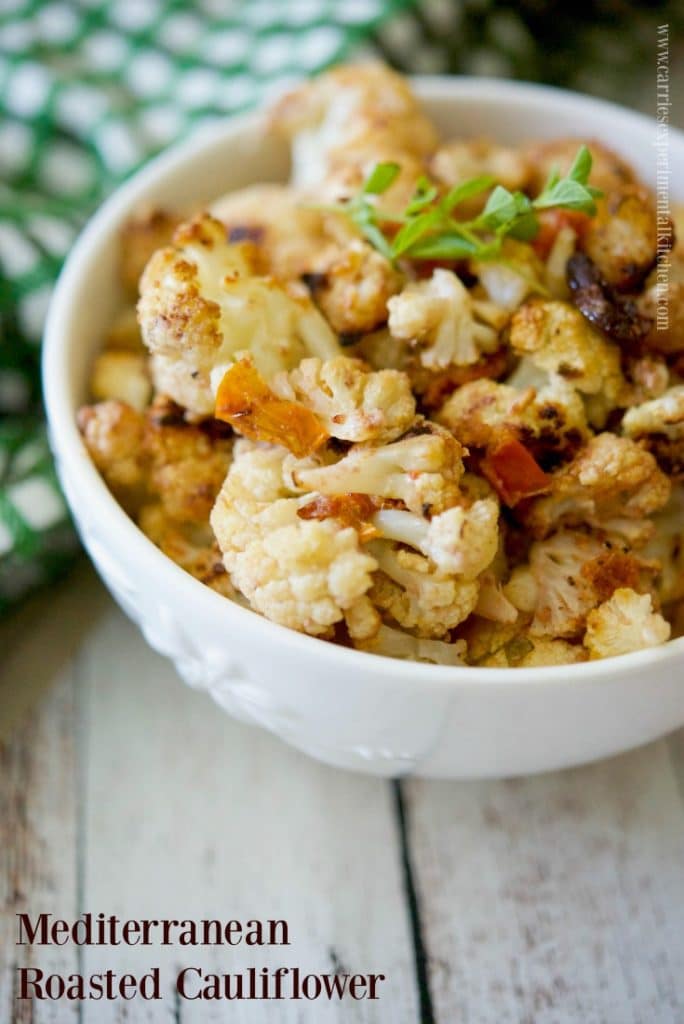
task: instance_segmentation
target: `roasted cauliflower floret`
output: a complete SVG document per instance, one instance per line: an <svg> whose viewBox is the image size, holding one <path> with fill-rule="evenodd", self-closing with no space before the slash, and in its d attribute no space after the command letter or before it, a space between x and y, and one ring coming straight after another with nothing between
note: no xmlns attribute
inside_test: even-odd
<svg viewBox="0 0 684 1024"><path fill-rule="evenodd" d="M189 574L226 597L235 599L236 594L223 563L221 555L208 523L203 524L179 522L168 515L161 503L153 503L142 507L137 521L141 529L158 548Z"/></svg>
<svg viewBox="0 0 684 1024"><path fill-rule="evenodd" d="M339 461L330 465L313 466L305 460L292 468L292 479L297 488L326 495L336 495L350 493L371 495L377 498L401 501L410 510L419 514L437 514L460 501L458 484L463 472L463 448L449 432L428 421L420 422L405 437L384 446L355 446Z"/></svg>
<svg viewBox="0 0 684 1024"><path fill-rule="evenodd" d="M498 144L486 138L464 140L458 139L442 144L431 158L430 168L436 179L448 187L459 185L471 179L487 175L492 176L496 182L511 191L524 190L532 177L533 169L524 153L519 149ZM482 198L478 197L475 202L459 207L459 213L477 211L483 204Z"/></svg>
<svg viewBox="0 0 684 1024"><path fill-rule="evenodd" d="M537 537L544 537L561 525L577 525L583 523L625 535L634 543L647 539L653 527L646 519L667 502L671 487L670 482L659 468L654 457L634 442L610 433L602 433L592 438L571 462L552 475L551 493L535 499L523 516L524 525Z"/></svg>
<svg viewBox="0 0 684 1024"><path fill-rule="evenodd" d="M569 639L580 637L589 611L621 586L639 587L652 567L643 563L613 542L572 530L561 530L546 540L533 543L529 553L529 563L516 568L504 590L508 599L522 611L533 615L530 630L530 635Z"/></svg>
<svg viewBox="0 0 684 1024"><path fill-rule="evenodd" d="M669 639L671 629L669 623L658 613L653 611L652 597L648 594L640 594L627 587L616 589L610 598L588 613L584 643L592 659L611 657L659 645Z"/></svg>
<svg viewBox="0 0 684 1024"><path fill-rule="evenodd" d="M269 380L278 371L294 368L307 354L331 359L341 351L331 330L302 287L281 284L272 278L255 276L250 247L246 244L231 245L227 240L225 226L206 213L177 229L172 246L156 252L143 273L138 313L145 343L152 355L152 374L156 388L198 416L213 413L215 389L223 373L239 354L249 353L260 373Z"/></svg>
<svg viewBox="0 0 684 1024"><path fill-rule="evenodd" d="M137 298L140 279L146 265L156 250L168 244L181 218L176 214L159 209L143 210L125 223L120 235L120 279L125 290L132 299Z"/></svg>
<svg viewBox="0 0 684 1024"><path fill-rule="evenodd" d="M403 279L387 259L364 241L357 239L344 247L332 249L327 259L318 261L313 272L306 279L313 296L334 330L342 335L353 336L371 332L386 322L388 315L388 300L400 290Z"/></svg>
<svg viewBox="0 0 684 1024"><path fill-rule="evenodd" d="M678 385L667 390L659 397L627 410L622 422L623 433L646 447L656 458L658 462L669 475L676 479L684 477L684 385Z"/></svg>
<svg viewBox="0 0 684 1024"><path fill-rule="evenodd" d="M346 441L357 442L377 441L388 442L400 436L410 427L415 418L415 403L407 375L394 370L373 371L360 360L341 356L324 362L315 358L305 359L293 370L274 379L272 386L275 393L283 398L301 403L316 414L330 436Z"/></svg>
<svg viewBox="0 0 684 1024"><path fill-rule="evenodd" d="M498 668L519 668L552 666L577 663L586 660L587 654L581 645L571 643L565 640L530 635L520 624L508 625L486 621L475 614L461 632L468 646L468 663L479 667Z"/></svg>
<svg viewBox="0 0 684 1024"><path fill-rule="evenodd" d="M459 575L468 580L474 579L490 565L496 554L499 540L498 527L498 503L490 497L473 502L469 507L454 506L428 520L414 513L398 509L383 509L377 512L372 521L382 538L395 541L414 548L430 559L441 572Z"/></svg>
<svg viewBox="0 0 684 1024"><path fill-rule="evenodd" d="M143 442L145 431L145 420L142 414L122 401L109 400L79 409L77 420L84 442L95 465L103 476L108 486L128 512L132 511L142 495L145 481L145 469L143 459Z"/></svg>
<svg viewBox="0 0 684 1024"><path fill-rule="evenodd" d="M357 531L333 519L303 519L298 516L301 500L293 496L284 483L282 464L285 453L282 449L251 447L243 442L236 452L236 456L211 514L211 524L233 584L247 599L255 610L278 623L314 635L329 634L332 627L363 601L378 563L362 549ZM370 615L368 629L377 629L377 617Z"/></svg>
<svg viewBox="0 0 684 1024"><path fill-rule="evenodd" d="M532 170L532 179L530 183L530 191L535 195L543 189L552 171L556 170L562 176L567 175L580 147L584 141L592 155L591 185L605 192L627 185L636 183L636 177L631 167L627 162L596 139L586 140L575 137L532 142L521 148L521 152L527 160Z"/></svg>
<svg viewBox="0 0 684 1024"><path fill-rule="evenodd" d="M110 350L103 352L96 358L91 375L90 386L93 397L99 401L111 399L124 402L141 413L150 401L152 388L145 354L136 352L123 350Z"/></svg>
<svg viewBox="0 0 684 1024"><path fill-rule="evenodd" d="M371 542L370 549L381 571L375 578L369 596L373 604L401 626L423 637L443 638L472 612L477 602L479 587L478 582L439 572L430 560L418 554L382 541Z"/></svg>
<svg viewBox="0 0 684 1024"><path fill-rule="evenodd" d="M531 300L521 307L513 314L510 324L510 343L515 352L531 361L535 367L550 374L558 374L586 398L589 417L593 424L600 427L604 424L607 415L620 401L625 385L620 366L620 349L593 328L577 309L567 303L559 301Z"/></svg>
<svg viewBox="0 0 684 1024"><path fill-rule="evenodd" d="M456 390L436 414L437 421L447 426L466 447L485 449L505 431L512 433L527 447L544 468L548 468L572 454L589 435L583 403L571 386L558 375L553 375L547 384L536 392L534 388L520 389L485 378L465 384Z"/></svg>
<svg viewBox="0 0 684 1024"><path fill-rule="evenodd" d="M146 350L143 343L140 328L137 317L135 305L123 307L115 317L104 340L104 351L136 353L140 355L146 355Z"/></svg>
<svg viewBox="0 0 684 1024"><path fill-rule="evenodd" d="M226 227L228 241L232 243L249 242L255 245L269 272L282 280L293 280L312 270L321 259L321 253L327 251L335 239L343 237L351 239L357 234L346 218L319 210L290 187L274 184L258 184L229 193L211 204L210 213Z"/></svg>
<svg viewBox="0 0 684 1024"><path fill-rule="evenodd" d="M657 232L655 207L649 194L643 187L627 186L610 192L604 198L597 200L597 215L590 219L583 236L582 247L594 263L604 281L611 287L623 291L632 291L640 286L655 264L657 252Z"/></svg>
<svg viewBox="0 0 684 1024"><path fill-rule="evenodd" d="M233 441L221 432L220 425L210 421L203 423L190 423L185 420L182 410L164 398L156 398L147 415L142 451L147 475L146 485L151 494L158 498L166 516L176 521L206 525L216 496L224 481L231 458Z"/></svg>
<svg viewBox="0 0 684 1024"><path fill-rule="evenodd" d="M292 145L293 185L303 188L334 196L347 195L355 191L375 164L392 158L405 167L409 163L416 164L408 182L410 189L421 172L422 162L436 147L437 137L434 127L423 113L406 80L378 62L339 67L299 87L284 97L275 107L271 118L274 128L290 140ZM398 179L382 200L392 208L393 196L399 189L406 193L406 184Z"/></svg>
<svg viewBox="0 0 684 1024"><path fill-rule="evenodd" d="M465 665L466 644L461 640L453 643L415 636L401 630L382 624L375 635L368 639L355 643L356 648L367 652L400 659L452 666Z"/></svg>
<svg viewBox="0 0 684 1024"><path fill-rule="evenodd" d="M498 346L499 331L507 319L507 313L490 303L474 299L457 276L450 271L438 267L429 279L408 284L399 295L388 300L390 334L397 339L408 341L419 348L421 365L432 370L443 369L453 364L460 366L476 363L483 353L493 352Z"/></svg>
<svg viewBox="0 0 684 1024"><path fill-rule="evenodd" d="M88 450L109 485L129 511L134 512L141 501L159 501L166 516L178 522L206 523L216 495L225 477L231 457L232 440L213 432L214 424L191 424L184 419L183 411L161 396L143 415L120 401L107 401L80 409L78 420Z"/></svg>

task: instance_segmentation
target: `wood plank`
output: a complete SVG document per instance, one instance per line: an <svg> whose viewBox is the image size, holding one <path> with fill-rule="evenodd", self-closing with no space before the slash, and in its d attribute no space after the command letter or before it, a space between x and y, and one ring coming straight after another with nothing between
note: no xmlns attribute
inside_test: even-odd
<svg viewBox="0 0 684 1024"><path fill-rule="evenodd" d="M75 1004L16 1001L18 966L40 967L46 972L69 973L77 969L77 951L67 946L41 948L16 945L18 934L16 913L36 915L45 912L72 920L77 911L76 859L77 815L77 751L75 705L75 680L68 668L49 688L47 695L0 745L0 1020L26 1024L42 1024L49 1021L67 1024L79 1020Z"/></svg>
<svg viewBox="0 0 684 1024"><path fill-rule="evenodd" d="M86 971L109 966L135 972L160 963L167 995L179 966L199 965L219 973L238 972L250 967L300 966L306 973L345 970L386 974L378 1002L269 1002L269 1022L388 1022L410 1024L418 1019L413 962L391 788L385 781L341 773L304 758L263 732L235 723L204 696L181 685L167 662L150 651L134 627L113 611L92 634L79 664L88 700L84 908L130 918L286 919L292 944L288 949L239 946L197 950L126 947L83 950ZM169 997L161 1004L147 1004L145 1021L264 1021L264 1003L175 1002ZM102 1024L118 1019L122 1006L97 1004L83 1007L83 1022Z"/></svg>
<svg viewBox="0 0 684 1024"><path fill-rule="evenodd" d="M684 814L681 792L672 764L684 747L681 739L660 742L602 764L543 777L500 782L454 784L414 780L405 784L409 842L430 966L430 986L437 1023L514 1024L680 1024L684 1017Z"/></svg>
<svg viewBox="0 0 684 1024"><path fill-rule="evenodd" d="M0 741L11 735L24 715L41 700L55 682L61 668L68 669L86 632L110 604L110 599L85 555L63 580L33 595L0 619Z"/></svg>

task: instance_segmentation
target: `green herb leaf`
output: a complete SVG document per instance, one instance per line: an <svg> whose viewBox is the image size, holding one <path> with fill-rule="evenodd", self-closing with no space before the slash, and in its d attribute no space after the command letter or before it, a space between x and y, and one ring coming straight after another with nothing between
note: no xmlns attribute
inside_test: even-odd
<svg viewBox="0 0 684 1024"><path fill-rule="evenodd" d="M397 234L392 243L392 250L395 258L399 257L409 249L417 240L430 233L439 224L439 211L434 209L407 220Z"/></svg>
<svg viewBox="0 0 684 1024"><path fill-rule="evenodd" d="M442 209L446 212L451 212L456 206L469 199L489 189L496 184L496 179L490 175L484 175L472 179L460 185L451 188L441 202Z"/></svg>
<svg viewBox="0 0 684 1024"><path fill-rule="evenodd" d="M600 190L588 184L592 163L591 153L586 146L581 146L566 177L561 177L557 170L552 170L542 192L533 201L521 191L512 192L496 182L491 175L482 175L455 186L440 198L438 186L424 176L419 179L410 200L402 212L383 211L369 197L383 194L397 178L401 169L397 163L387 162L376 165L358 194L345 203L337 204L334 209L350 218L368 242L393 263L400 259L422 260L501 259L503 242L506 237L527 241L534 239L540 229L536 211L557 208L580 211L592 215L596 212L595 199L602 195ZM453 213L458 205L489 190L490 194L481 213L470 220L458 220ZM392 240L390 235L396 225L401 225ZM392 229L382 228L391 223Z"/></svg>
<svg viewBox="0 0 684 1024"><path fill-rule="evenodd" d="M397 163L389 162L385 162L376 165L364 184L362 191L364 194L379 195L385 192L390 187L397 177L400 172L400 167Z"/></svg>
<svg viewBox="0 0 684 1024"><path fill-rule="evenodd" d="M582 144L577 154L568 174L568 178L586 185L588 181L592 165L592 157L588 148Z"/></svg>
<svg viewBox="0 0 684 1024"><path fill-rule="evenodd" d="M478 244L457 233L445 233L414 244L408 252L409 258L433 260L439 259L452 260L466 259L475 257L482 258L480 254L481 250Z"/></svg>
<svg viewBox="0 0 684 1024"><path fill-rule="evenodd" d="M576 180L566 178L560 181L549 193L540 195L533 204L536 209L546 209L554 207L561 207L572 210L576 210L591 214L595 213L596 207L593 196L588 192L587 188Z"/></svg>
<svg viewBox="0 0 684 1024"><path fill-rule="evenodd" d="M438 195L438 188L424 176L419 179L413 195L404 212L404 217L410 217L422 210L436 199Z"/></svg>

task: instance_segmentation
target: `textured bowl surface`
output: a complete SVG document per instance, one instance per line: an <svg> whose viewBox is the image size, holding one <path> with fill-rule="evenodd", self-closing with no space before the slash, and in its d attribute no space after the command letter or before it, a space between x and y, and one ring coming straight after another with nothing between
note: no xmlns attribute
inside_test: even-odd
<svg viewBox="0 0 684 1024"><path fill-rule="evenodd" d="M444 777L509 776L549 770L593 760L646 742L684 723L684 638L655 649L596 663L528 670L453 668L397 661L345 649L284 629L224 599L183 572L148 541L113 499L89 459L76 428L75 411L85 399L89 365L118 302L116 278L118 228L135 209L147 203L188 208L252 182L285 180L289 161L283 144L265 136L260 115L230 120L166 152L119 190L92 219L72 252L59 281L49 313L44 350L44 381L51 438L61 480L85 545L108 588L154 648L169 657L188 684L207 691L229 714L267 728L306 753L335 765L381 775L414 774ZM445 135L486 135L505 141L572 135L597 138L623 153L645 180L654 182L656 123L615 106L547 88L487 79L418 79L417 90ZM671 130L671 170L674 183L684 181L684 136Z"/></svg>

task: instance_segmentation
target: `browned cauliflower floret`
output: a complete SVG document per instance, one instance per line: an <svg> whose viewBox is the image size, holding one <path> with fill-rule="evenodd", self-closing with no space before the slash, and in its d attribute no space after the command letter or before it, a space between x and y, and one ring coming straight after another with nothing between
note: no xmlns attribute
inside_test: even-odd
<svg viewBox="0 0 684 1024"><path fill-rule="evenodd" d="M667 390L661 396L627 410L622 422L622 431L629 437L639 442L653 454L666 472L674 478L678 479L684 476L684 385L678 385Z"/></svg>
<svg viewBox="0 0 684 1024"><path fill-rule="evenodd" d="M373 371L360 360L341 356L324 362L317 358L304 359L298 367L286 374L278 375L272 383L272 390L281 397L302 403L316 414L330 436L351 442L380 441L385 442L393 440L405 432L415 420L415 403L407 375L394 370Z"/></svg>
<svg viewBox="0 0 684 1024"><path fill-rule="evenodd" d="M125 351L140 354L146 354L137 317L135 305L130 305L123 308L115 317L104 339L104 350L109 351Z"/></svg>
<svg viewBox="0 0 684 1024"><path fill-rule="evenodd" d="M205 524L217 493L223 483L231 457L232 440L212 432L213 424L192 424L185 421L182 410L160 396L144 415L119 401L108 401L84 407L79 411L78 422L88 450L109 485L130 512L141 500L161 502L165 515L174 520Z"/></svg>
<svg viewBox="0 0 684 1024"><path fill-rule="evenodd" d="M543 468L547 469L571 455L589 436L583 403L571 386L561 376L553 375L547 384L536 392L534 388L520 389L485 378L465 384L457 389L437 413L435 418L450 429L462 444L469 448L486 448L505 432L512 433L527 447Z"/></svg>
<svg viewBox="0 0 684 1024"><path fill-rule="evenodd" d="M234 442L220 431L214 432L217 425L212 421L205 423L188 423L179 408L164 398L157 398L150 408L147 417L142 451L147 474L146 488L160 501L165 514L175 521L206 525L214 501L227 473Z"/></svg>
<svg viewBox="0 0 684 1024"><path fill-rule="evenodd" d="M292 188L276 185L257 185L227 195L212 205L211 213L227 226L229 242L246 240L254 244L270 273L283 280L303 279L334 331L344 335L367 333L387 321L387 299L401 288L402 278L389 261L360 237L357 229L347 217L328 210L321 210Z"/></svg>
<svg viewBox="0 0 684 1024"><path fill-rule="evenodd" d="M563 640L544 637L530 638L531 650L509 662L512 667L544 667L578 663L586 660L586 654L581 646Z"/></svg>
<svg viewBox="0 0 684 1024"><path fill-rule="evenodd" d="M320 466L312 465L305 460L293 468L292 476L295 487L325 495L335 495L351 493L371 495L377 498L402 501L408 509L422 515L438 513L461 501L458 484L463 472L463 448L449 432L428 421L420 421L403 438L383 446L357 445L335 464Z"/></svg>
<svg viewBox="0 0 684 1024"><path fill-rule="evenodd" d="M191 574L226 596L233 593L209 526L209 513L227 472L231 456L232 440L222 436L220 426L212 423L186 423L182 410L164 398L157 398L144 415L121 402L107 401L81 408L78 422L90 454L113 492L151 540L174 561Z"/></svg>
<svg viewBox="0 0 684 1024"><path fill-rule="evenodd" d="M619 290L634 290L640 286L655 264L657 251L657 233L655 208L649 193L642 187L631 185L610 192L597 202L597 213L589 222L583 237L582 247L595 264L603 280L610 286Z"/></svg>
<svg viewBox="0 0 684 1024"><path fill-rule="evenodd" d="M145 506L141 509L138 520L139 527L161 551L187 572L201 582L228 598L235 599L236 594L222 560L222 557L208 523L203 524L178 522L169 516L161 503L153 503Z"/></svg>
<svg viewBox="0 0 684 1024"><path fill-rule="evenodd" d="M416 553L382 541L375 541L369 546L382 573L376 575L369 596L373 604L401 626L415 632L418 636L441 638L446 636L450 630L465 620L476 606L480 585L475 581L439 572L430 560Z"/></svg>
<svg viewBox="0 0 684 1024"><path fill-rule="evenodd" d="M592 155L591 185L605 192L636 182L634 171L628 163L596 139L588 140L574 137L531 142L521 148L521 153L525 156L533 170L530 190L535 195L543 189L551 172L557 170L561 177L567 175L581 145L585 142Z"/></svg>
<svg viewBox="0 0 684 1024"><path fill-rule="evenodd" d="M137 297L139 281L146 265L156 250L169 243L173 233L180 221L180 216L160 209L144 210L126 222L120 234L120 277L124 288L131 298Z"/></svg>
<svg viewBox="0 0 684 1024"><path fill-rule="evenodd" d="M271 119L275 129L292 141L293 185L336 197L354 193L376 163L394 160L402 166L402 173L383 197L383 207L403 206L422 170L422 162L435 148L437 141L435 128L423 113L406 80L378 62L339 67L299 87L287 95L276 106Z"/></svg>
<svg viewBox="0 0 684 1024"><path fill-rule="evenodd" d="M583 662L587 656L582 646L560 639L532 636L518 625L511 627L502 626L474 617L465 634L468 645L468 662L479 667L496 668L516 668L545 667Z"/></svg>
<svg viewBox="0 0 684 1024"><path fill-rule="evenodd" d="M658 353L648 353L640 354L625 352L623 356L623 369L628 382L628 391L625 397L625 406L629 408L662 396L668 389L670 382L670 372L665 358Z"/></svg>
<svg viewBox="0 0 684 1024"><path fill-rule="evenodd" d="M255 244L270 273L283 280L297 279L315 267L331 244L331 227L334 219L335 234L354 238L355 230L346 218L323 212L308 202L292 188L275 184L258 184L229 193L211 204L210 213L226 226L228 241L236 243L246 241Z"/></svg>
<svg viewBox="0 0 684 1024"><path fill-rule="evenodd" d="M78 425L91 458L109 487L126 510L131 512L139 501L144 489L145 471L143 460L143 440L145 432L145 420L142 414L122 401L110 400L81 408L78 413Z"/></svg>
<svg viewBox="0 0 684 1024"><path fill-rule="evenodd" d="M449 270L436 268L429 279L410 283L388 302L390 334L397 339L408 341L418 347L422 366L432 370L443 369L453 364L460 366L476 363L483 353L493 352L499 345L499 331L507 319L507 313L491 303L474 299L457 276Z"/></svg>
<svg viewBox="0 0 684 1024"><path fill-rule="evenodd" d="M646 540L651 533L651 525L645 518L655 512L668 501L671 483L659 468L653 456L631 440L607 432L592 438L570 463L553 474L550 494L535 499L523 515L523 521L536 537L544 537L561 525L577 525L584 523L627 536L633 544Z"/></svg>
<svg viewBox="0 0 684 1024"><path fill-rule="evenodd" d="M381 509L373 518L373 523L382 538L398 542L414 548L430 559L441 572L459 575L468 580L474 579L488 567L496 555L499 540L498 527L498 504L492 497L474 501L469 507L461 505L454 506L428 520L412 512L399 509Z"/></svg>
<svg viewBox="0 0 684 1024"><path fill-rule="evenodd" d="M142 412L150 401L152 388L145 354L132 351L111 349L100 353L95 360L90 381L90 389L94 398L99 401L112 399L121 401Z"/></svg>
<svg viewBox="0 0 684 1024"><path fill-rule="evenodd" d="M416 637L409 633L382 624L375 635L366 640L359 641L354 645L359 649L371 653L400 659L452 666L465 665L466 644L462 640L451 643L422 637Z"/></svg>
<svg viewBox="0 0 684 1024"><path fill-rule="evenodd" d="M458 139L442 144L430 160L430 168L436 179L449 187L459 185L468 180L486 175L493 177L497 183L511 191L524 190L532 177L532 168L524 152L517 148L502 145L485 138ZM471 215L482 207L484 200L482 196L459 207L459 213Z"/></svg>
<svg viewBox="0 0 684 1024"><path fill-rule="evenodd" d="M334 519L301 519L298 514L302 499L293 496L284 483L282 464L285 453L284 449L254 447L242 442L236 449L236 456L211 514L211 523L233 585L244 595L255 610L278 623L314 635L329 634L332 627L349 613L358 621L365 618L369 631L374 631L379 624L365 595L371 584L371 575L377 566L375 559L362 550L358 531ZM358 616L358 603L365 604L366 615Z"/></svg>
<svg viewBox="0 0 684 1024"><path fill-rule="evenodd" d="M616 589L611 597L588 613L584 643L592 659L616 656L662 644L668 640L670 635L670 626L660 614L653 611L652 597L648 594L640 594L628 587Z"/></svg>
<svg viewBox="0 0 684 1024"><path fill-rule="evenodd" d="M620 349L593 328L577 309L565 302L557 301L531 300L521 307L513 315L510 325L510 342L513 349L540 370L563 377L572 387L585 397L590 421L597 426L602 426L608 414L620 401L625 385L620 366Z"/></svg>
<svg viewBox="0 0 684 1024"><path fill-rule="evenodd" d="M533 615L530 630L530 635L570 639L579 637L584 629L587 613L621 586L641 587L644 575L652 571L652 566L637 559L614 542L571 530L562 530L545 540L533 543L530 549L528 563L515 568L504 590L509 600L523 612Z"/></svg>
<svg viewBox="0 0 684 1024"><path fill-rule="evenodd" d="M224 224L205 214L177 229L172 246L156 252L147 266L141 282L141 295L138 310L144 341L152 355L152 374L157 390L168 395L194 414L209 415L213 412L215 389L227 368L239 354L249 353L258 371L269 380L278 371L294 368L307 354L330 359L341 352L332 331L303 289L296 285L284 285L271 278L254 275L249 244L229 244Z"/></svg>
<svg viewBox="0 0 684 1024"><path fill-rule="evenodd" d="M314 272L307 277L307 282L316 301L335 331L342 335L355 336L373 331L388 320L388 300L400 290L403 279L386 258L361 239L355 239L348 245L331 249L327 257L316 262Z"/></svg>

